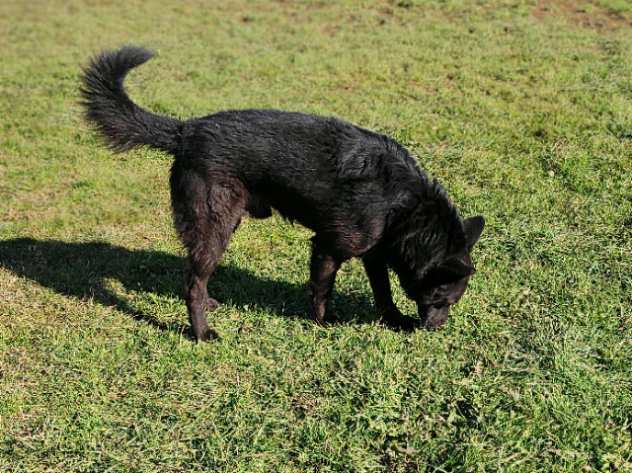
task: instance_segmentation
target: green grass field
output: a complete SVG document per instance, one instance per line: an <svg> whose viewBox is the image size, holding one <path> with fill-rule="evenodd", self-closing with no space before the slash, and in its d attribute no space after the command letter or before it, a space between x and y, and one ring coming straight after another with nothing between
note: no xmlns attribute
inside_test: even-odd
<svg viewBox="0 0 632 473"><path fill-rule="evenodd" d="M348 1L49 1L0 3L0 472L150 471L165 472L449 472L617 472L632 471L632 4L626 0L560 1L516 0ZM397 334L378 323L367 279L359 261L346 262L338 276L333 304L343 322L322 329L307 321L308 231L278 218L243 222L208 290L224 303L209 319L223 338L201 345L189 341L186 309L180 297L184 274L183 252L171 224L168 189L169 156L148 150L113 156L81 119L78 93L80 68L93 53L127 43L141 44L159 51L159 56L130 75L127 88L138 103L157 112L189 117L228 108L268 107L338 116L395 137L418 157L423 168L442 181L464 217L483 213L488 225L474 255L478 271L444 330ZM396 302L406 314L416 310L396 284Z"/></svg>

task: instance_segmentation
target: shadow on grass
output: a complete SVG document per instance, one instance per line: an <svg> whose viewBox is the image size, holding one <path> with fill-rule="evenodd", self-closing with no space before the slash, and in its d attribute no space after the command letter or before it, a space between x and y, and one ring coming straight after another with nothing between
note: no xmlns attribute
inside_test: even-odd
<svg viewBox="0 0 632 473"><path fill-rule="evenodd" d="M38 240L27 238L0 241L0 265L20 276L28 278L61 294L82 299L91 298L104 306L113 306L137 320L143 321L163 330L169 330L189 334L189 326L175 322L165 322L146 312L133 306L106 286L106 279L118 280L127 291L151 293L161 296L181 297L184 284L185 259L165 252L149 250L132 250L102 242L71 243L55 240ZM260 307L283 316L308 319L307 294L306 286L264 278L240 268L220 266L209 283L209 294L221 302L239 306ZM377 319L375 311L365 296L355 297L338 293L333 299L341 321L348 321L355 318L355 314L366 314L367 318L358 322L366 322Z"/></svg>

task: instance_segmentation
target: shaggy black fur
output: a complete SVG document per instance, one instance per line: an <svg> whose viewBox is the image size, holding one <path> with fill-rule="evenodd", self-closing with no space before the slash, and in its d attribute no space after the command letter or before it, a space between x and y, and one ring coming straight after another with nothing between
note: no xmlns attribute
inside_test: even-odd
<svg viewBox="0 0 632 473"><path fill-rule="evenodd" d="M207 284L242 216L247 212L256 218L267 218L274 207L285 218L299 222L314 231L310 271L311 307L313 320L323 324L336 273L342 262L352 257L362 257L373 290L377 307L385 321L395 327L413 327L416 320L401 314L392 301L387 267L395 271L407 295L417 302L422 322L427 327L437 327L447 319L449 306L457 302L464 292L473 269L469 253L482 232L484 221L481 216L462 221L440 185L426 176L406 150L392 139L337 119L275 110L249 110L225 111L184 121L154 114L135 105L125 93L123 81L128 71L152 58L152 53L142 48L128 46L116 51L102 53L84 70L82 94L87 120L96 126L113 150L122 151L144 145L167 151L175 157L170 180L175 226L189 254L190 270L186 292L186 300L193 332L198 340L206 340L215 335L206 322L205 311L217 308L218 302L207 295Z"/></svg>

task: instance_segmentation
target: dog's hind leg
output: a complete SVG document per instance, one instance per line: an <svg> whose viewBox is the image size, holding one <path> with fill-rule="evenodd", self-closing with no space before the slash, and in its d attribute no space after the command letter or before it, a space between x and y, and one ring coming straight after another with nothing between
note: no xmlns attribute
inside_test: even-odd
<svg viewBox="0 0 632 473"><path fill-rule="evenodd" d="M320 325L324 324L328 309L328 304L335 280L336 274L341 264L341 260L335 257L320 244L316 238L312 238L312 251L310 267L310 279L311 315L315 322Z"/></svg>
<svg viewBox="0 0 632 473"><path fill-rule="evenodd" d="M208 296L207 287L208 280L217 266L233 232L245 209L246 194L241 183L235 183L207 184L203 178L194 171L181 170L174 168L171 179L172 189L172 203L176 228L188 252L189 268L185 291L185 297L193 334L198 341L203 341L218 337L208 326L205 311L215 309L219 304L216 300Z"/></svg>

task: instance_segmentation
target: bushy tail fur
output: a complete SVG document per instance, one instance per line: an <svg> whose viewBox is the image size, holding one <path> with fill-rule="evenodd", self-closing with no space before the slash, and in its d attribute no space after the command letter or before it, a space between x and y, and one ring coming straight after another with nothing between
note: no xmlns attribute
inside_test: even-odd
<svg viewBox="0 0 632 473"><path fill-rule="evenodd" d="M153 52L143 48L134 46L126 46L114 51L106 51L95 57L83 72L81 93L83 98L82 104L85 108L85 118L95 126L104 137L111 148L116 151L125 151L139 146L146 145L173 153L177 149L182 121L152 113L136 105L128 96L123 85L124 78L130 70L144 63L154 56Z"/></svg>

